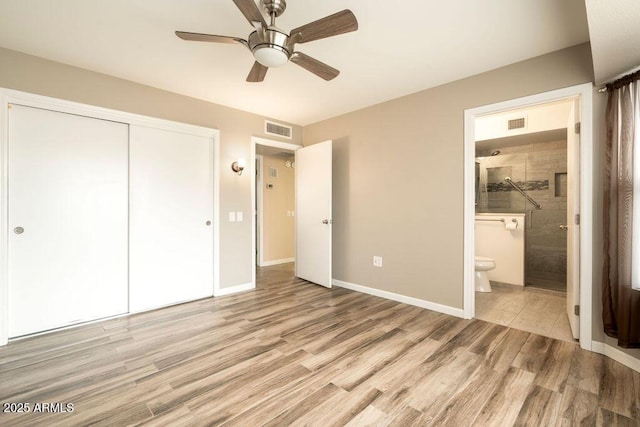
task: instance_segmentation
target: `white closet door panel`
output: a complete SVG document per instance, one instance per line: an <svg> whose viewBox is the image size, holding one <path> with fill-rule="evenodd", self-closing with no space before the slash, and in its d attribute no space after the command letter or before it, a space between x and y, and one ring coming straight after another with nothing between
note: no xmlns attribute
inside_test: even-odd
<svg viewBox="0 0 640 427"><path fill-rule="evenodd" d="M124 124L23 106L13 105L9 112L8 201L9 245L8 249L9 303L9 336L13 337L128 312L127 263L127 190L128 126ZM17 226L25 230L20 234L14 233Z"/></svg>
<svg viewBox="0 0 640 427"><path fill-rule="evenodd" d="M139 311L213 295L213 201L212 138L136 126L131 126L130 137L130 311Z"/></svg>

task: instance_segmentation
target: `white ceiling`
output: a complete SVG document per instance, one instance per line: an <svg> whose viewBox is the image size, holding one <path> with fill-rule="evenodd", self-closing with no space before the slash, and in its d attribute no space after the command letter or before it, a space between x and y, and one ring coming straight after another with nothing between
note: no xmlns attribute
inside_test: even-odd
<svg viewBox="0 0 640 427"><path fill-rule="evenodd" d="M617 0L613 1L593 0L585 0L594 66L594 76L596 84L606 83L640 67L640 0Z"/></svg>
<svg viewBox="0 0 640 427"><path fill-rule="evenodd" d="M215 44L182 41L173 34L175 30L247 37L252 28L231 0L1 0L0 5L0 46L251 112L301 125L305 125L364 107L584 42L589 40L584 0L487 0L479 1L405 0L397 3L384 0L289 0L287 10L276 22L285 31L346 8L353 10L359 22L359 31L297 46L299 50L341 70L341 74L329 83L291 63L269 71L263 83L246 83L245 79L253 63L250 52L239 45Z"/></svg>

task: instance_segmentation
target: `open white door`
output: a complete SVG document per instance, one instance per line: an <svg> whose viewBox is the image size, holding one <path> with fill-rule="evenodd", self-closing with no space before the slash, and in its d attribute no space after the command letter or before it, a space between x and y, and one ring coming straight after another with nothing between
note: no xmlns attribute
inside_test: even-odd
<svg viewBox="0 0 640 427"><path fill-rule="evenodd" d="M579 275L580 267L580 231L579 227L580 185L580 135L579 131L580 113L579 99L576 98L570 110L567 126L567 239L567 314L574 339L579 339L579 318L577 308L580 304L580 279Z"/></svg>
<svg viewBox="0 0 640 427"><path fill-rule="evenodd" d="M332 140L296 150L295 155L296 240L296 276L314 283L327 287L331 287L332 217Z"/></svg>

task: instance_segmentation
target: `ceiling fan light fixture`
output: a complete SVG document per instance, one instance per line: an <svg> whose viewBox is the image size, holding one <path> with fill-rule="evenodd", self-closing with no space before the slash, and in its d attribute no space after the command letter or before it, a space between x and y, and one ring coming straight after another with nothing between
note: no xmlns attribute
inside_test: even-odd
<svg viewBox="0 0 640 427"><path fill-rule="evenodd" d="M265 44L254 47L253 54L256 60L261 64L267 67L278 67L283 65L287 63L289 59L289 55L286 50L278 46Z"/></svg>
<svg viewBox="0 0 640 427"><path fill-rule="evenodd" d="M290 61L323 79L328 81L338 76L340 71L296 50L295 45L335 36L358 30L358 23L354 14L348 9L343 10L293 29L288 33L278 28L275 21L286 10L286 0L253 0L232 0L254 30L246 40L238 37L177 31L174 33L181 39L191 41L240 44L249 49L255 60L247 78L246 82L262 82L269 68L282 66ZM264 20L267 15L271 19L269 24Z"/></svg>

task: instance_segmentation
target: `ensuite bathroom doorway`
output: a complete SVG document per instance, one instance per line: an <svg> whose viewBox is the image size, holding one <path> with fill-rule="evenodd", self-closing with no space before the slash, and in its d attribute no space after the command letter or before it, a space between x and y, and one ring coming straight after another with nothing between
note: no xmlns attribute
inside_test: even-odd
<svg viewBox="0 0 640 427"><path fill-rule="evenodd" d="M566 294L567 282L576 278L570 269L578 263L572 263L577 250L575 215L578 210L579 194L576 194L578 173L575 156L579 135L575 131L574 98L538 105L522 110L513 110L476 118L475 190L476 236L475 256L500 257L496 270L488 273L492 280ZM505 239L500 236L507 226L491 219L500 216L518 220L517 229ZM498 241L505 247L512 244L512 248L502 252L492 243ZM506 266L520 266L516 271L505 271Z"/></svg>
<svg viewBox="0 0 640 427"><path fill-rule="evenodd" d="M586 163L586 151L581 157L580 148L591 147L591 132L584 132L585 116L584 111L586 87L581 85L570 90L558 91L465 111L466 206L465 211L465 314L526 331L569 341L580 338L581 319L578 315L581 304L581 263L580 240L581 234L581 195L590 185L579 172ZM477 269L491 284L487 287L474 285Z"/></svg>

